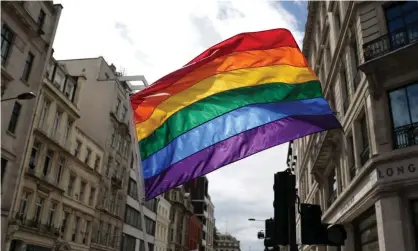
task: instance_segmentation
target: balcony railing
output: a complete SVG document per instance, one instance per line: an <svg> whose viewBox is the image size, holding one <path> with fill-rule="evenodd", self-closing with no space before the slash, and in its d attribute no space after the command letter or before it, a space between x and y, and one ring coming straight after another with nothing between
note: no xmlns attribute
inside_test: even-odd
<svg viewBox="0 0 418 251"><path fill-rule="evenodd" d="M394 131L394 138L395 148L400 149L398 148L403 148L411 146L418 145L418 122L414 123L395 128Z"/></svg>
<svg viewBox="0 0 418 251"><path fill-rule="evenodd" d="M40 233L51 235L58 237L59 235L59 227L57 227L51 224L43 224L39 221L41 220L32 219L28 220L24 214L20 212L16 212L10 224L15 224L21 227L22 227L36 231Z"/></svg>
<svg viewBox="0 0 418 251"><path fill-rule="evenodd" d="M382 36L363 45L365 61L369 61L370 60L388 53L418 41L418 22L417 22L401 28L397 30Z"/></svg>

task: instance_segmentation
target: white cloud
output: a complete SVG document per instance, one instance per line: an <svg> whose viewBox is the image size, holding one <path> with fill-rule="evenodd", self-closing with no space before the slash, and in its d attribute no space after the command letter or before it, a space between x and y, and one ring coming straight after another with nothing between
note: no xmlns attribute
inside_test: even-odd
<svg viewBox="0 0 418 251"><path fill-rule="evenodd" d="M208 47L238 33L284 27L292 31L300 45L304 34L297 30L297 18L290 13L279 3L272 5L272 1L248 0L239 0L230 2L205 0L179 0L175 1L165 0L130 0L107 1L99 0L60 0L64 7L54 47L56 59L81 58L103 56L107 61L125 69L128 74L145 75L150 83L167 74L181 67ZM246 250L250 246L255 250L263 250L262 241L256 240L256 232L265 226L260 222L248 222L247 219L251 217L263 219L272 216L273 189L272 191L273 173L284 169L287 150L287 144L268 150L224 168L209 175L211 196L214 202L218 228L222 231L226 229L242 241L242 249Z"/></svg>

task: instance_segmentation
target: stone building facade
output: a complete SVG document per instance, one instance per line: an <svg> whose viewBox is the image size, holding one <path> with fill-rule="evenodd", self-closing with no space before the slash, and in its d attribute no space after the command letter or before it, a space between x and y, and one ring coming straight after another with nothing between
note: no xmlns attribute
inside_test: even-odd
<svg viewBox="0 0 418 251"><path fill-rule="evenodd" d="M340 249L333 247L314 247L302 246L301 250L387 251L391 250L404 251L418 250L418 76L418 5L416 1L404 2L328 1L324 2L310 1L308 5L308 18L303 45L303 52L311 66L320 78L324 95L337 115L343 129L319 133L296 140L289 145L288 165L295 168L297 179L299 196L303 202L320 204L323 209L323 222L344 224L348 232L348 238L345 246Z"/></svg>

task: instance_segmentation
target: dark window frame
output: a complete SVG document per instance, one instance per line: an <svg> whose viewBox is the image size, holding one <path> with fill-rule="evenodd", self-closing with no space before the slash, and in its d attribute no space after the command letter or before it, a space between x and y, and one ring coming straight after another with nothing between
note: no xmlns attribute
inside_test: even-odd
<svg viewBox="0 0 418 251"><path fill-rule="evenodd" d="M34 62L35 57L33 53L29 51L25 62L24 68L23 70L21 79L25 81L26 82L28 82L31 74Z"/></svg>
<svg viewBox="0 0 418 251"><path fill-rule="evenodd" d="M42 9L41 9L38 16L37 22L40 30L42 30L45 23L46 18L46 14L44 10Z"/></svg>
<svg viewBox="0 0 418 251"><path fill-rule="evenodd" d="M14 32L12 30L7 24L3 24L2 28L1 37L1 43L2 51L3 53L3 46L6 47L7 45L7 49L5 49L5 56L2 52L1 58L1 65L4 66L9 58L10 56L13 43L15 36Z"/></svg>
<svg viewBox="0 0 418 251"><path fill-rule="evenodd" d="M373 228L375 225L377 229L377 219L374 224L370 224L362 230L359 229L359 225L363 222L368 218L372 216L376 217L376 213L374 205L368 209L353 221L354 233L354 242L355 250L362 251L363 249L362 250L363 245L364 245L375 242L378 243L378 237L369 241L365 242L362 242L361 238L361 234L366 231Z"/></svg>
<svg viewBox="0 0 418 251"><path fill-rule="evenodd" d="M418 198L417 198L409 201L410 206L410 210L412 225L415 242L415 250L418 251L418 212L414 213L414 204L416 204L418 209Z"/></svg>
<svg viewBox="0 0 418 251"><path fill-rule="evenodd" d="M9 163L9 160L7 158L1 157L1 184L3 183L3 179L5 175L8 163Z"/></svg>
<svg viewBox="0 0 418 251"><path fill-rule="evenodd" d="M16 101L14 104L11 116L8 124L7 131L13 134L15 134L18 124L21 112L22 112L22 104Z"/></svg>
<svg viewBox="0 0 418 251"><path fill-rule="evenodd" d="M404 148L415 145L412 143L407 146L398 146L397 141L397 139L395 131L396 130L402 127L409 126L413 126L414 123L412 121L410 103L409 105L408 93L406 92L407 88L414 85L418 85L418 81L416 80L415 80L399 87L387 90L386 94L388 102L387 103L389 109L389 113L391 124L392 148L394 150ZM392 109L390 94L401 89L405 89L407 101L408 112L410 119L411 124L401 126L399 127L395 127L393 112L393 107Z"/></svg>
<svg viewBox="0 0 418 251"><path fill-rule="evenodd" d="M136 249L136 239L135 237L128 234L124 233L122 239L121 251L135 251ZM133 248L134 249L127 249L129 248L124 245L127 245L128 241L132 242L132 243L128 243L130 244L134 243Z"/></svg>

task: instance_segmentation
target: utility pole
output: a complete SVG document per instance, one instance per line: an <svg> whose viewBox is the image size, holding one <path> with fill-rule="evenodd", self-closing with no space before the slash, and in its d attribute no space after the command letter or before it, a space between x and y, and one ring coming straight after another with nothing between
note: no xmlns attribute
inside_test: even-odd
<svg viewBox="0 0 418 251"><path fill-rule="evenodd" d="M289 173L289 184L288 195L287 193L289 204L288 211L289 221L288 219L289 235L289 243L290 251L298 251L298 247L296 241L296 205L295 207L296 201L296 180L295 176L291 173L290 169L285 170Z"/></svg>

